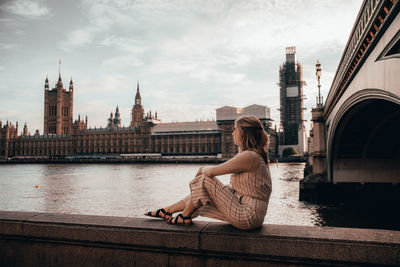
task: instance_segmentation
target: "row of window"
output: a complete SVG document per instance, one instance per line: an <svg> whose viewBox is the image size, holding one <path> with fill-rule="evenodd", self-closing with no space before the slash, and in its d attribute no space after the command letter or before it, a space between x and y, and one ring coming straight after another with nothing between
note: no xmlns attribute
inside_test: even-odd
<svg viewBox="0 0 400 267"><path fill-rule="evenodd" d="M57 106L49 106L48 109L48 115L51 116L57 116ZM61 107L61 116L68 117L69 115L69 107Z"/></svg>

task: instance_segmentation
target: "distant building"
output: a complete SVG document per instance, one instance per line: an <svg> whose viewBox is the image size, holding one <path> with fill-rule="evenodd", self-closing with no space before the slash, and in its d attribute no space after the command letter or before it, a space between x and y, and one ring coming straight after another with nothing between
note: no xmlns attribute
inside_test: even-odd
<svg viewBox="0 0 400 267"><path fill-rule="evenodd" d="M73 82L71 77L69 88L68 92L63 86L63 82L62 81L61 74L59 74L58 82L53 89L49 89L49 84L48 77L46 77L44 89L44 134L72 134L73 109Z"/></svg>
<svg viewBox="0 0 400 267"><path fill-rule="evenodd" d="M270 156L275 157L276 151L276 132L271 129L271 125L270 110L268 107L259 105L253 105L243 108L238 108L227 106L220 108L216 110L217 123L221 132L221 151L222 155L226 158L230 158L234 156L237 152L237 148L234 144L233 140L232 133L234 129L234 121L241 116L250 115L254 116L260 119L263 124L265 129L270 136L270 144L269 151Z"/></svg>
<svg viewBox="0 0 400 267"><path fill-rule="evenodd" d="M303 102L304 95L303 94L303 87L305 83L303 80L302 68L301 64L296 61L296 47L286 47L286 60L282 66L280 66L279 75L280 97L280 120L282 133L280 139L279 155L282 155L282 151L287 147L293 147L301 154L305 152L306 148L306 141L303 112L305 108Z"/></svg>
<svg viewBox="0 0 400 267"><path fill-rule="evenodd" d="M134 106L132 110L131 117L131 122L130 126L132 127L139 126L143 123L142 122L144 115L144 110L141 103L141 98L139 90L139 81L137 84L137 91L136 93Z"/></svg>
<svg viewBox="0 0 400 267"><path fill-rule="evenodd" d="M134 154L157 153L164 156L177 157L192 156L196 155L213 157L227 160L236 154L237 150L233 143L232 135L235 119L243 115L252 115L258 117L263 123L266 130L270 135L270 154L273 158L276 153L276 133L270 127L270 111L268 107L259 105L252 105L244 108L224 107L217 109L217 121L208 121L169 123L161 123L156 111L153 116L152 111L145 113L142 105L140 91L138 82L133 108L132 106L130 127L121 126L121 119L118 105L114 114L110 114L106 128L88 128L88 119L82 120L79 114L77 121L72 122L73 106L73 83L71 79L69 92L63 88L61 76L60 74L55 89L49 90L47 76L45 84L45 101L44 134L40 135L38 129L32 137L25 124L22 134L18 135L18 123L14 127L9 121L4 125L0 121L0 159L17 158L62 158L67 156L82 155L90 156L108 154Z"/></svg>
<svg viewBox="0 0 400 267"><path fill-rule="evenodd" d="M114 117L112 111L108 120L108 122L107 127L110 128L117 127L115 128L120 128L121 126L121 120L118 106L117 105Z"/></svg>

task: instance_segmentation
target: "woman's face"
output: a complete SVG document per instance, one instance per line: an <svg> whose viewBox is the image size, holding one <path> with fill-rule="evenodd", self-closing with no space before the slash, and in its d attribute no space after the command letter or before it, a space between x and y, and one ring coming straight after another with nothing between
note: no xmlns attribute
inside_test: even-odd
<svg viewBox="0 0 400 267"><path fill-rule="evenodd" d="M240 142L241 134L239 131L237 126L235 125L237 124L235 124L233 133L232 133L234 144L239 146Z"/></svg>

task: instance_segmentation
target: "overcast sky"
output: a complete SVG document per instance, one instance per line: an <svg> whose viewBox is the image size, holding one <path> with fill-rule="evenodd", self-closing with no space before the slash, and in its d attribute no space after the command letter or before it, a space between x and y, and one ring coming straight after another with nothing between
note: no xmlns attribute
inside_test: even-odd
<svg viewBox="0 0 400 267"><path fill-rule="evenodd" d="M44 81L47 74L52 88L58 79L58 63L61 58L61 74L66 89L72 76L75 85L74 98L74 120L80 114L88 117L90 127L106 126L108 115L119 105L123 124L128 127L138 79L140 83L142 101L145 111L157 111L162 122L215 119L215 109L226 105L244 107L253 104L270 106L272 119L279 124L279 86L279 66L285 61L285 46L296 46L298 62L302 64L307 85L304 89L307 125L311 116L310 109L314 106L317 93L315 74L315 64L318 58L322 65L322 94L326 96L362 1L358 0L236 0L198 0L188 1L146 0L142 1L126 0L0 0L0 120L19 121L20 127L26 122L31 133L36 129L43 130Z"/></svg>

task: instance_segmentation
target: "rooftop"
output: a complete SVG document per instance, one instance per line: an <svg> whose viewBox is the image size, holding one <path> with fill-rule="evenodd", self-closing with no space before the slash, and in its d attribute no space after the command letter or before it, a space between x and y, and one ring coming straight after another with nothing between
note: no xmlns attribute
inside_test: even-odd
<svg viewBox="0 0 400 267"><path fill-rule="evenodd" d="M162 133L169 132L188 132L209 131L215 131L219 130L218 126L216 121L199 121L197 122L180 122L166 123L162 123L158 124L152 128L152 134Z"/></svg>

